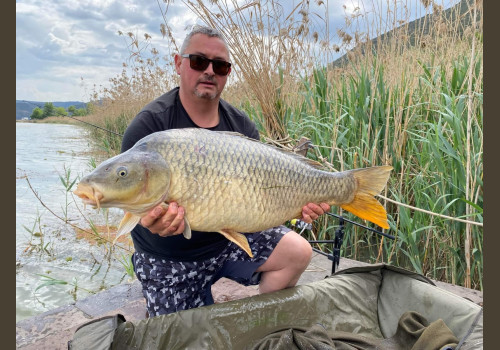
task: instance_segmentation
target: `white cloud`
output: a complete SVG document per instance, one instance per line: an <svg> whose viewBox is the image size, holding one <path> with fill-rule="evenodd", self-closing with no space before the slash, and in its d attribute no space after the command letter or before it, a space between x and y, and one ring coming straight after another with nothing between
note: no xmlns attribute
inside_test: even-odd
<svg viewBox="0 0 500 350"><path fill-rule="evenodd" d="M157 4L153 1L83 0L56 0L52 1L34 0L21 0L16 3L16 99L37 100L37 99L59 101L63 99L78 100L89 94L81 85L81 76L88 85L107 86L109 79L115 77L122 70L122 63L130 57L126 41L118 35L118 29L124 32L131 31L141 36L145 32L159 38L158 43L161 44L161 35L157 35L161 21L161 16ZM156 29L156 33L150 32Z"/></svg>
<svg viewBox="0 0 500 350"><path fill-rule="evenodd" d="M186 28L194 25L201 21L197 21L197 16L193 12L189 11L190 12L183 12L169 18L169 26L171 27L173 36L179 48L183 41L188 31L187 32Z"/></svg>
<svg viewBox="0 0 500 350"><path fill-rule="evenodd" d="M36 14L37 12L38 7L32 4L25 3L21 3L17 2L16 5L16 14Z"/></svg>
<svg viewBox="0 0 500 350"><path fill-rule="evenodd" d="M48 34L51 41L56 44L60 47L60 51L62 55L76 55L84 52L89 49L91 42L88 41L81 37L76 36L72 36L71 39L67 40L56 36L52 31Z"/></svg>
<svg viewBox="0 0 500 350"><path fill-rule="evenodd" d="M71 66L54 66L40 74L35 78L24 78L16 79L16 99L40 101L60 101L71 100L88 101L94 88L109 87L109 79L117 75L122 71L120 66L111 68L106 66L94 66L90 69L85 65L73 65Z"/></svg>
<svg viewBox="0 0 500 350"><path fill-rule="evenodd" d="M24 79L20 80L16 80L16 99L45 102L66 101L88 101L88 94L86 97L85 90L78 84L71 84L67 81L64 82L41 79L30 79L29 81ZM57 94L53 92L57 90Z"/></svg>
<svg viewBox="0 0 500 350"><path fill-rule="evenodd" d="M363 2L350 0L351 1L345 1L343 5L344 10L346 15L350 16L365 12L364 11L364 7Z"/></svg>

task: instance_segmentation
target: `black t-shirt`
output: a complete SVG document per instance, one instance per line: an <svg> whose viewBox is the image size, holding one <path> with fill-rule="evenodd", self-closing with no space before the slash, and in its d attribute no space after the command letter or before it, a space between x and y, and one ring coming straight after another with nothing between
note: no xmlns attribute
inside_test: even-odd
<svg viewBox="0 0 500 350"><path fill-rule="evenodd" d="M195 261L210 258L218 254L229 244L228 240L219 233L192 231L192 238L188 240L182 234L168 237L161 237L138 224L131 233L136 251L146 253L161 258L180 261ZM179 98L179 88L175 88L145 106L132 121L126 130L122 142L121 152L128 150L140 139L152 133L170 129L198 127L191 119L183 107ZM221 99L219 105L219 112L220 120L218 125L208 129L218 131L235 131L255 139L259 140L259 134L255 125L245 114Z"/></svg>

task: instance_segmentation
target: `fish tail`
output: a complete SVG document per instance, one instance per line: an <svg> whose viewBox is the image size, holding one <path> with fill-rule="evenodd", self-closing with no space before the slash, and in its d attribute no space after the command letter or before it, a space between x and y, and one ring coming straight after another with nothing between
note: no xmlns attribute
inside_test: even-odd
<svg viewBox="0 0 500 350"><path fill-rule="evenodd" d="M386 229L389 228L386 210L374 196L379 194L386 185L391 171L393 168L390 166L381 166L362 169L357 169L352 171L352 174L357 181L358 186L353 200L349 203L340 205L341 208L361 218L376 224L381 227Z"/></svg>

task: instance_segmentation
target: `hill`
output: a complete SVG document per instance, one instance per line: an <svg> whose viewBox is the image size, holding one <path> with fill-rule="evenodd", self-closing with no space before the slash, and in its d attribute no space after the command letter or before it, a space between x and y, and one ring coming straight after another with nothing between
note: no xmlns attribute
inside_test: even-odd
<svg viewBox="0 0 500 350"><path fill-rule="evenodd" d="M37 107L42 108L46 102L31 101L21 100L16 100L16 121L25 117L29 117L32 113L33 109ZM69 106L73 105L77 108L86 108L86 103L78 101L67 101L65 102L52 102L55 107L64 107L66 110Z"/></svg>
<svg viewBox="0 0 500 350"><path fill-rule="evenodd" d="M413 46L417 45L417 38L429 34L430 29L438 18L438 14L431 13L394 29L371 40L371 50L376 51L377 43L389 40L401 30L406 30L409 36L408 45ZM457 4L443 11L442 17L449 23L459 22L458 29L460 33L464 32L466 28L471 27L473 16L471 9L474 0L461 0ZM346 54L331 63L332 67L341 67L345 65L349 62L348 55ZM357 47L351 50L351 52L359 52L364 55L365 51L364 44Z"/></svg>

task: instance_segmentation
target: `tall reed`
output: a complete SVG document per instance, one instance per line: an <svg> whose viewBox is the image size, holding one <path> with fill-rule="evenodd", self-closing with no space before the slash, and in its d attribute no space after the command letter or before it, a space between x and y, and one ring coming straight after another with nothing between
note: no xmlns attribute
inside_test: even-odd
<svg viewBox="0 0 500 350"><path fill-rule="evenodd" d="M468 60L457 60L454 65L452 77L447 79L443 68L437 66L432 73L425 64L421 66L421 73L412 88L407 88L409 81L403 77L399 86L387 86L383 67L374 62L370 71L364 68L348 78L341 77L335 87L327 84L326 69L315 70L313 88L309 82L304 82L307 101L301 112L295 113L297 119L289 121L288 130L292 138L309 137L318 147L318 158L328 162L337 170L390 163L395 169L386 196L403 203L439 214L482 222L482 93L477 93L474 103L473 123L469 145L465 142L467 126L467 95L461 94L457 80L469 67ZM465 223L447 220L390 203L386 206L390 217L391 232L398 237L394 242L389 242L357 229L345 238L345 249L352 257L387 262L408 267L433 278L463 284L466 278L465 237ZM471 287L482 288L482 228L474 225L471 229ZM329 238L333 223L329 222L318 228L320 238ZM467 177L470 177L470 192L473 196L467 198L466 189ZM467 156L471 158L471 173L466 170ZM467 204L474 208L469 216L466 209ZM322 113L310 114L311 106ZM468 81L461 81L462 88L466 90Z"/></svg>

